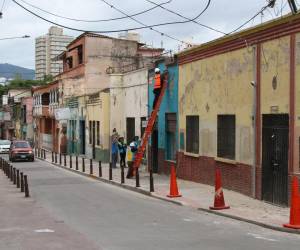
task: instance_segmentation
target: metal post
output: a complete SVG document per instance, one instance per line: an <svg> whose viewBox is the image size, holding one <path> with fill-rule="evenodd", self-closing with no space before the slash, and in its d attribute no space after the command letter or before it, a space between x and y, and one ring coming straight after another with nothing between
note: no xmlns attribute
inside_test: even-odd
<svg viewBox="0 0 300 250"><path fill-rule="evenodd" d="M82 171L85 172L85 158L82 158Z"/></svg>
<svg viewBox="0 0 300 250"><path fill-rule="evenodd" d="M24 181L25 193L25 197L29 197L29 189L28 184L27 175L24 175Z"/></svg>
<svg viewBox="0 0 300 250"><path fill-rule="evenodd" d="M13 171L13 184L16 184L16 169L14 166Z"/></svg>
<svg viewBox="0 0 300 250"><path fill-rule="evenodd" d="M114 179L112 177L112 164L110 161L109 166L109 180L110 180Z"/></svg>
<svg viewBox="0 0 300 250"><path fill-rule="evenodd" d="M20 188L20 179L19 172L20 172L18 168L17 173L17 188Z"/></svg>
<svg viewBox="0 0 300 250"><path fill-rule="evenodd" d="M2 160L4 159L0 158L0 169L4 169L2 167Z"/></svg>
<svg viewBox="0 0 300 250"><path fill-rule="evenodd" d="M54 162L54 152L52 150L51 154L52 152L52 162Z"/></svg>
<svg viewBox="0 0 300 250"><path fill-rule="evenodd" d="M69 156L70 164L70 168L72 168L72 155Z"/></svg>
<svg viewBox="0 0 300 250"><path fill-rule="evenodd" d="M37 156L37 148L36 147L34 148L35 156Z"/></svg>
<svg viewBox="0 0 300 250"><path fill-rule="evenodd" d="M122 162L121 167L121 184L124 184L125 183L124 172L124 165Z"/></svg>
<svg viewBox="0 0 300 250"><path fill-rule="evenodd" d="M55 162L57 165L57 152L53 153L55 154Z"/></svg>
<svg viewBox="0 0 300 250"><path fill-rule="evenodd" d="M100 160L99 162L99 167L98 165L99 169L99 177L102 177L102 165Z"/></svg>
<svg viewBox="0 0 300 250"><path fill-rule="evenodd" d="M140 169L136 168L136 174L135 172L136 180L136 187L140 187L140 183L139 174L139 170Z"/></svg>
<svg viewBox="0 0 300 250"><path fill-rule="evenodd" d="M66 154L64 154L64 166L68 165L66 163Z"/></svg>
<svg viewBox="0 0 300 250"><path fill-rule="evenodd" d="M13 181L13 167L14 166L10 165L10 180Z"/></svg>
<svg viewBox="0 0 300 250"><path fill-rule="evenodd" d="M24 192L24 179L23 172L20 173L21 181L21 192Z"/></svg>
<svg viewBox="0 0 300 250"><path fill-rule="evenodd" d="M38 148L38 158L40 158L40 148Z"/></svg>
<svg viewBox="0 0 300 250"><path fill-rule="evenodd" d="M77 171L78 169L78 155L76 155L75 160L75 167Z"/></svg>
<svg viewBox="0 0 300 250"><path fill-rule="evenodd" d="M62 156L60 152L59 154L59 165L63 164L62 163Z"/></svg>
<svg viewBox="0 0 300 250"><path fill-rule="evenodd" d="M91 158L90 161L90 175L93 175L93 162Z"/></svg>
<svg viewBox="0 0 300 250"><path fill-rule="evenodd" d="M46 159L46 150L44 148L43 152L44 150L44 159Z"/></svg>
<svg viewBox="0 0 300 250"><path fill-rule="evenodd" d="M150 171L150 192L154 192L154 187L153 172L152 168L151 166L149 173Z"/></svg>

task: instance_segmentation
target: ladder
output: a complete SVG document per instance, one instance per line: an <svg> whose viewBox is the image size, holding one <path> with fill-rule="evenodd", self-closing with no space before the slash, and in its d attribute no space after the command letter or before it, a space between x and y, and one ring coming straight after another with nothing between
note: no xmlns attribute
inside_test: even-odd
<svg viewBox="0 0 300 250"><path fill-rule="evenodd" d="M140 146L138 148L133 165L134 174L136 169L138 169L142 161L150 135L151 135L156 119L161 103L167 87L168 79L168 75L167 71L165 72L164 72L162 88L159 97L148 121L147 126L143 135Z"/></svg>

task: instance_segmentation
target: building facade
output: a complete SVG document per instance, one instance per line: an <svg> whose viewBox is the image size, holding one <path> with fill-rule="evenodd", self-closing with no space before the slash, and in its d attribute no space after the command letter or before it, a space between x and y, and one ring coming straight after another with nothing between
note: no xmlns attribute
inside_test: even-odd
<svg viewBox="0 0 300 250"><path fill-rule="evenodd" d="M215 168L221 168L224 187L270 202L287 206L289 181L293 175L299 175L300 101L300 64L300 35L296 27L300 24L300 15L290 15L285 17L196 47L179 54L179 133L178 176L184 179L210 184L214 183Z"/></svg>
<svg viewBox="0 0 300 250"><path fill-rule="evenodd" d="M155 127L154 127L148 149L149 153L149 158L148 163L155 173L163 173L168 174L170 170L170 164L176 164L176 155L178 148L178 66L176 58L163 58L155 62L155 67L160 68L161 76L166 69L168 72L168 79L166 91L159 109ZM154 67L149 70L148 100L149 114L151 114L154 97L153 91L154 81Z"/></svg>
<svg viewBox="0 0 300 250"><path fill-rule="evenodd" d="M143 134L145 126L145 122L147 118L147 111L148 99L147 95L148 87L148 68L143 68L138 70L132 71L122 74L111 74L110 99L110 131L116 128L119 135L123 137L128 144L133 141L135 135L141 138Z"/></svg>
<svg viewBox="0 0 300 250"><path fill-rule="evenodd" d="M65 51L66 47L73 39L73 37L69 36L63 34L63 29L58 27L52 26L46 35L36 38L35 43L35 78L38 80L42 80L45 76L50 75L54 76L62 71L62 61L54 61L53 59L58 55Z"/></svg>
<svg viewBox="0 0 300 250"><path fill-rule="evenodd" d="M33 124L34 132L34 143L36 147L46 149L52 151L58 152L60 133L59 125L57 120L55 118L55 111L59 104L59 97L58 82L53 82L43 86L33 88L33 112L34 126Z"/></svg>

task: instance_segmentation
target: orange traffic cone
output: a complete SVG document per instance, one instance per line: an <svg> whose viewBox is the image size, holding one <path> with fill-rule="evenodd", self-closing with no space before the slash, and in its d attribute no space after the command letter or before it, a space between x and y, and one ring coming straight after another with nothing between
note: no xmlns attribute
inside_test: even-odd
<svg viewBox="0 0 300 250"><path fill-rule="evenodd" d="M229 206L225 206L224 196L223 193L221 181L221 173L220 169L216 169L215 178L215 191L214 206L210 206L210 209L215 210L229 209L231 207Z"/></svg>
<svg viewBox="0 0 300 250"><path fill-rule="evenodd" d="M171 198L180 197L182 196L179 194L178 189L176 177L176 173L175 166L173 165L171 165L170 182L170 194L166 196Z"/></svg>
<svg viewBox="0 0 300 250"><path fill-rule="evenodd" d="M291 200L290 215L290 222L282 226L295 229L300 229L300 201L299 186L297 177L294 176L292 182Z"/></svg>

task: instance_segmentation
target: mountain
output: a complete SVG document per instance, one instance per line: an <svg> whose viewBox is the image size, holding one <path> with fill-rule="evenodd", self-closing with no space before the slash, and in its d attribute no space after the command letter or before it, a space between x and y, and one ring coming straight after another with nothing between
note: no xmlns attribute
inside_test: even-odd
<svg viewBox="0 0 300 250"><path fill-rule="evenodd" d="M5 63L3 64L0 63L0 78L3 77L7 78L7 79L11 78L15 78L17 75L23 79L27 79L30 80L34 79L35 75L35 71L34 70L25 68L10 64Z"/></svg>

